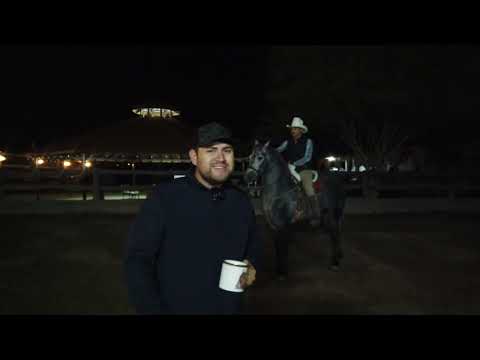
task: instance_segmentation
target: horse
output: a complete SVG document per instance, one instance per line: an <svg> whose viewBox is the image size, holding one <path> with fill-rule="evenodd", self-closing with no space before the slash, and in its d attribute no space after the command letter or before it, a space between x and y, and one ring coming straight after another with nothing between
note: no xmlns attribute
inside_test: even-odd
<svg viewBox="0 0 480 360"><path fill-rule="evenodd" d="M338 272L343 254L341 246L341 228L346 200L346 194L342 180L340 176L329 173L328 169L319 173L319 179L322 185L321 191L314 196L317 203L316 212L300 185L291 174L286 162L278 151L269 145L270 141L262 145L256 139L253 150L248 160L248 166L244 174L244 179L247 185L260 178L263 187L261 195L261 204L264 216L269 226L274 232L274 239L276 258L276 271L279 279L285 279L288 274L288 245L290 237L296 226L304 223L308 224L308 220L315 220L320 223L319 227L329 235L331 247L331 253L329 269Z"/></svg>

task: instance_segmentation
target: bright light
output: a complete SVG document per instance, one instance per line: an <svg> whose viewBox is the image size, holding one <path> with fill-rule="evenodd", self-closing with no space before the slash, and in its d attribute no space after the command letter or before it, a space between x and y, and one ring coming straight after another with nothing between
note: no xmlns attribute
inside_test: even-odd
<svg viewBox="0 0 480 360"><path fill-rule="evenodd" d="M332 162L336 160L337 159L333 156L329 156L324 159L326 159L330 162Z"/></svg>
<svg viewBox="0 0 480 360"><path fill-rule="evenodd" d="M134 113L143 117L155 118L159 117L160 118L172 118L172 117L180 115L180 112L175 110L158 108L137 108L132 110Z"/></svg>
<svg viewBox="0 0 480 360"><path fill-rule="evenodd" d="M90 168L92 165L93 164L89 161L86 161L84 164L85 167Z"/></svg>
<svg viewBox="0 0 480 360"><path fill-rule="evenodd" d="M67 167L71 166L71 161L67 160L66 159L63 163L64 168L65 167Z"/></svg>
<svg viewBox="0 0 480 360"><path fill-rule="evenodd" d="M0 162L2 162L6 160L6 157L0 154Z"/></svg>
<svg viewBox="0 0 480 360"><path fill-rule="evenodd" d="M41 158L37 158L36 161L36 165L41 165L45 163L45 161Z"/></svg>

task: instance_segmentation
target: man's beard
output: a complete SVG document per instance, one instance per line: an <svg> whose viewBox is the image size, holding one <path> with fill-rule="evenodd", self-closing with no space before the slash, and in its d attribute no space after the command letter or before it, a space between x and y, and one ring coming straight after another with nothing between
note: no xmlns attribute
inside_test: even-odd
<svg viewBox="0 0 480 360"><path fill-rule="evenodd" d="M228 171L226 176L221 178L214 178L212 175L212 169L208 172L203 172L199 170L198 172L201 177L208 183L213 186L221 185L222 184L228 181L233 171L232 169Z"/></svg>

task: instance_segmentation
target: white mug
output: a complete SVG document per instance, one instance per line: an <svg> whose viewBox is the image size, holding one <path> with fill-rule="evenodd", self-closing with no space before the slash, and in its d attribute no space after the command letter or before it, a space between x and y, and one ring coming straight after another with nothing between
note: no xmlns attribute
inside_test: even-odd
<svg viewBox="0 0 480 360"><path fill-rule="evenodd" d="M245 290L240 287L240 278L242 274L247 272L247 265L244 261L232 260L228 259L223 261L219 285L220 288L227 291L238 292L242 292Z"/></svg>

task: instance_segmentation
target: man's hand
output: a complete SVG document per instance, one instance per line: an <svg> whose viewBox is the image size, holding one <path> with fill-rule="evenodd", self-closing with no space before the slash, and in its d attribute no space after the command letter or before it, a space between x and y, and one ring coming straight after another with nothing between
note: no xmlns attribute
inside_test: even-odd
<svg viewBox="0 0 480 360"><path fill-rule="evenodd" d="M250 262L247 259L243 260L247 265L247 269L246 273L242 274L240 278L240 284L241 288L245 289L247 287L252 285L256 278L256 270Z"/></svg>

